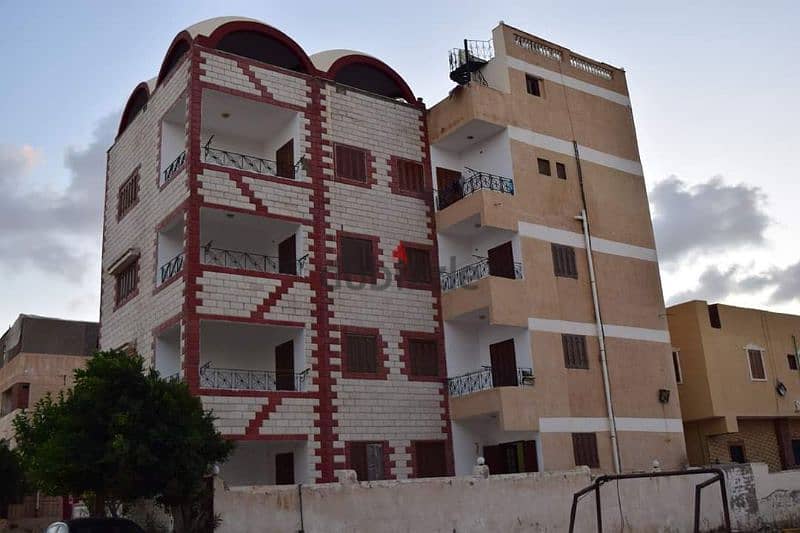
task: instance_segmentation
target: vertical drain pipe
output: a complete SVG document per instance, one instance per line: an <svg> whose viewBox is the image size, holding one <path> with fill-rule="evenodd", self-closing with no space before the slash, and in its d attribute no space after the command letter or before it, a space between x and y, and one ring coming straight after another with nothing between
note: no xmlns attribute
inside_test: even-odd
<svg viewBox="0 0 800 533"><path fill-rule="evenodd" d="M600 310L595 271L593 263L593 257L583 180L577 141L573 140L573 144L583 205L581 212L575 219L581 221L582 225L587 256L591 288L599 347L605 398L608 412L613 462L616 475L621 473L621 463L617 438L616 423L612 403L603 325Z"/></svg>

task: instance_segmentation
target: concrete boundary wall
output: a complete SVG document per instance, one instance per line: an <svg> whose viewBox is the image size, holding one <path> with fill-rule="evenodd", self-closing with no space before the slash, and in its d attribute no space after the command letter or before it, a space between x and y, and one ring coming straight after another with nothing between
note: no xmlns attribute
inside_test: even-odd
<svg viewBox="0 0 800 533"><path fill-rule="evenodd" d="M572 471L480 477L459 477L412 480L302 485L302 526L305 533L338 532L430 532L452 533L493 531L514 532L530 531L545 532L567 531L573 493L591 484L590 470L581 468ZM601 491L604 531L680 532L693 530L694 485L708 479L710 474L676 477L626 480L605 484ZM800 471L769 474L765 464L722 466L726 474L733 530L757 531L800 525ZM222 518L221 533L252 531L296 532L301 530L299 486L243 487L228 490L219 478L216 483L215 510ZM718 485L703 490L700 531L719 531L724 524ZM579 503L576 532L595 532L594 497L589 494Z"/></svg>

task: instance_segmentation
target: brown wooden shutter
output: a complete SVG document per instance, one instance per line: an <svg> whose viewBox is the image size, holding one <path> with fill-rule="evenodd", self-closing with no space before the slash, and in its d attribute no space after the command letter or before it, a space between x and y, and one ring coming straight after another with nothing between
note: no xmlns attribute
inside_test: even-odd
<svg viewBox="0 0 800 533"><path fill-rule="evenodd" d="M501 445L494 445L492 446L483 446L483 457L491 475L508 474L504 451Z"/></svg>
<svg viewBox="0 0 800 533"><path fill-rule="evenodd" d="M408 341L408 346L411 369L412 376L419 376L434 377L439 375L439 367L437 343L431 340L424 340L412 339Z"/></svg>
<svg viewBox="0 0 800 533"><path fill-rule="evenodd" d="M575 465L580 466L584 465L593 468L599 468L599 460L597 446L596 434L592 433L573 433L572 435Z"/></svg>
<svg viewBox="0 0 800 533"><path fill-rule="evenodd" d="M348 237L342 237L340 240L341 251L340 252L342 265L341 266L343 272L349 274L366 275L370 276L375 274L375 260L373 250L373 242L368 239L363 239Z"/></svg>
<svg viewBox="0 0 800 533"><path fill-rule="evenodd" d="M551 172L550 161L546 159L541 158L537 158L538 172L543 175L550 176Z"/></svg>
<svg viewBox="0 0 800 533"><path fill-rule="evenodd" d="M585 336L580 335L562 334L562 346L566 368L579 369L589 369Z"/></svg>
<svg viewBox="0 0 800 533"><path fill-rule="evenodd" d="M290 139L287 143L280 147L276 152L276 174L281 177L292 179L294 178L294 154L293 139Z"/></svg>
<svg viewBox="0 0 800 533"><path fill-rule="evenodd" d="M578 278L574 247L555 244L551 244L551 250L553 259L554 271L555 276L565 277Z"/></svg>
<svg viewBox="0 0 800 533"><path fill-rule="evenodd" d="M416 478L435 477L447 476L447 465L445 444L442 440L441 442L415 442L414 446L416 462L416 473Z"/></svg>
<svg viewBox="0 0 800 533"><path fill-rule="evenodd" d="M347 351L347 367L350 372L361 373L377 373L377 339L375 336L354 334L346 334L345 342Z"/></svg>
<svg viewBox="0 0 800 533"><path fill-rule="evenodd" d="M762 354L760 350L748 350L748 355L751 372L752 379L765 379L766 377L763 362Z"/></svg>
<svg viewBox="0 0 800 533"><path fill-rule="evenodd" d="M350 463L350 468L356 472L357 478L360 482L368 479L367 443L363 442L351 442L349 445L349 451L350 455L349 459Z"/></svg>
<svg viewBox="0 0 800 533"><path fill-rule="evenodd" d="M424 173L422 164L413 161L399 160L397 164L399 188L402 190L412 192L422 192L424 189Z"/></svg>
<svg viewBox="0 0 800 533"><path fill-rule="evenodd" d="M556 170L557 176L559 179L566 180L567 178L566 168L564 163L561 163L557 162L556 165Z"/></svg>
<svg viewBox="0 0 800 533"><path fill-rule="evenodd" d="M531 440L529 441L523 441L522 445L523 449L523 458L524 462L523 469L524 472L539 472L538 463L538 459L536 445L536 441Z"/></svg>
<svg viewBox="0 0 800 533"><path fill-rule="evenodd" d="M335 172L337 177L363 182L367 182L367 170L366 151L342 145L336 145L335 152Z"/></svg>
<svg viewBox="0 0 800 533"><path fill-rule="evenodd" d="M284 274L297 275L296 245L296 235L292 235L280 243L278 247L279 263L279 272Z"/></svg>
<svg viewBox="0 0 800 533"><path fill-rule="evenodd" d="M512 243L510 241L490 249L488 251L489 273L493 276L515 279L515 275L514 260Z"/></svg>
<svg viewBox="0 0 800 533"><path fill-rule="evenodd" d="M489 345L493 385L494 387L509 386L518 386L514 340L512 339Z"/></svg>
<svg viewBox="0 0 800 533"><path fill-rule="evenodd" d="M278 485L283 485L294 484L295 481L294 476L294 454L290 452L286 453L280 453L275 455L275 483Z"/></svg>
<svg viewBox="0 0 800 533"><path fill-rule="evenodd" d="M421 283L430 283L431 279L431 266L430 251L416 248L406 247L406 263L404 267L404 273L407 281Z"/></svg>
<svg viewBox="0 0 800 533"><path fill-rule="evenodd" d="M290 340L275 347L275 360L276 386L277 390L295 390L294 371L294 348L293 341Z"/></svg>

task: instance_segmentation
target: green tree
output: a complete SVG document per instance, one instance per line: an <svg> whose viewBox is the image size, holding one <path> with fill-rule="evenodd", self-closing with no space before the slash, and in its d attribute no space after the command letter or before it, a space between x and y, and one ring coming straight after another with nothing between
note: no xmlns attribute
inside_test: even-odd
<svg viewBox="0 0 800 533"><path fill-rule="evenodd" d="M7 518L9 504L21 501L24 496L25 490L25 479L22 464L19 456L15 451L10 449L5 440L0 440L0 481L0 518Z"/></svg>
<svg viewBox="0 0 800 533"><path fill-rule="evenodd" d="M196 501L204 486L203 476L212 464L224 461L232 451L232 445L214 429L212 416L203 410L199 399L191 395L185 383L162 380L154 370L144 371L143 358L117 350L96 353L88 362L85 369L76 371L73 389L55 399L48 396L36 404L31 414L18 416L14 421L19 449L30 478L41 491L51 494L93 495L88 501L93 515L103 515L109 502L130 502L140 498L154 498L178 515ZM176 531L190 531L180 517L176 516Z"/></svg>

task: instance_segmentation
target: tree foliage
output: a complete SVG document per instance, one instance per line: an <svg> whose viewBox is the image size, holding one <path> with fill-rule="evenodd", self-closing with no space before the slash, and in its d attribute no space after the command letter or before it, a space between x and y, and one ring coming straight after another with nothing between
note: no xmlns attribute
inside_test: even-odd
<svg viewBox="0 0 800 533"><path fill-rule="evenodd" d="M94 501L90 502L93 514L101 514L107 501L129 502L139 498L152 498L174 510L191 505L204 488L203 477L211 464L224 461L232 451L232 443L224 440L214 428L211 414L203 410L199 398L192 396L184 383L160 378L154 370L145 371L142 358L117 350L96 353L88 362L85 369L75 371L75 381L72 389L54 399L48 396L37 403L31 413L20 415L14 421L20 453L31 480L40 490L53 495L94 495Z"/></svg>
<svg viewBox="0 0 800 533"><path fill-rule="evenodd" d="M21 461L19 455L15 451L10 449L5 440L0 440L0 518L6 518L9 504L19 502L23 498L25 489L25 477Z"/></svg>

